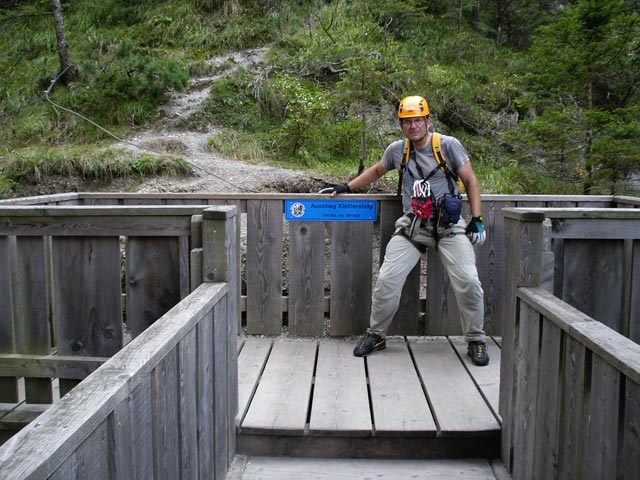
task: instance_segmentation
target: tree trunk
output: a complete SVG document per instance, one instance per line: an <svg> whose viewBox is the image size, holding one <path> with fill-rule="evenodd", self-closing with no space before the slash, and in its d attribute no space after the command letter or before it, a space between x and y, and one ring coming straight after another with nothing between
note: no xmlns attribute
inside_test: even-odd
<svg viewBox="0 0 640 480"><path fill-rule="evenodd" d="M51 0L52 9L57 43L57 47L60 65L60 72L63 72L60 77L60 81L65 83L72 79L75 75L72 68L68 51L68 47L65 34L60 0Z"/></svg>

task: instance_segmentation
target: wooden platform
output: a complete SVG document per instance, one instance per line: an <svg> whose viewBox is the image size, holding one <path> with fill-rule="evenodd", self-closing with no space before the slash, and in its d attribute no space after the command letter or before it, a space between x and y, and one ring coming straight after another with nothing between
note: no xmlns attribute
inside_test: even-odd
<svg viewBox="0 0 640 480"><path fill-rule="evenodd" d="M466 344L461 337L395 338L387 339L387 349L363 358L353 357L352 351L357 339L259 338L239 338L239 404L237 445L238 453L249 455L273 455L348 458L493 458L499 457L500 423L498 412L500 358L499 342L492 341L489 346L491 361L487 367L474 367L466 353Z"/></svg>

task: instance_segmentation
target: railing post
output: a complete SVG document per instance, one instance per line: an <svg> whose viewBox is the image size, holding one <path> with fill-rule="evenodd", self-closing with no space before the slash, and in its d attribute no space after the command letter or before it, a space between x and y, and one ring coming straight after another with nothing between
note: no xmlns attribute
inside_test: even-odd
<svg viewBox="0 0 640 480"><path fill-rule="evenodd" d="M516 385L515 373L518 324L517 301L516 291L518 287L536 287L540 285L542 276L543 242L543 229L544 213L517 209L504 209L505 240L505 281L504 285L505 317L503 317L500 388L500 413L502 420L502 459L508 470L512 472L513 435L514 421L512 413Z"/></svg>
<svg viewBox="0 0 640 480"><path fill-rule="evenodd" d="M219 332L226 335L226 347L224 352L214 352L214 357L223 354L224 358L214 362L216 366L223 364L227 367L220 370L215 368L214 376L219 378L213 385L223 382L227 387L227 396L224 402L226 409L225 429L227 436L227 468L235 457L236 443L236 415L238 407L237 331L237 324L239 300L239 276L237 260L238 241L237 236L237 206L217 206L204 209L202 219L202 279L204 283L217 282L227 282L229 289L226 305L226 316L227 322L226 326L214 325L214 335Z"/></svg>

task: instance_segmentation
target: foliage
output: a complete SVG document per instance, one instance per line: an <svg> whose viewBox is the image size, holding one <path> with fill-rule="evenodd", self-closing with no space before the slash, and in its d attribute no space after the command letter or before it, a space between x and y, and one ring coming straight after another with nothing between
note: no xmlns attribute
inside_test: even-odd
<svg viewBox="0 0 640 480"><path fill-rule="evenodd" d="M485 193L615 192L640 166L638 85L640 74L640 16L625 0L575 0L562 5L550 0L504 0L440 2L433 0L349 0L285 2L281 0L101 1L80 0L64 4L65 29L77 77L72 82L53 86L50 100L85 115L119 136L154 120L157 108L171 91L188 88L189 75L214 76L230 65L216 66L210 59L217 54L270 44L269 54L258 70L237 68L213 81L205 106L184 122L188 127L220 127L220 133L210 139L209 148L240 159L309 169L346 179L377 161L389 142L401 136L394 114L398 100L408 94L421 94L429 101L435 130L459 137L469 152ZM1 159L0 188L58 169L109 176L121 170L95 143L104 141L105 132L43 98L59 66L48 0L3 3L0 37L0 141L7 153ZM140 157L123 170L147 174L155 168L149 157Z"/></svg>

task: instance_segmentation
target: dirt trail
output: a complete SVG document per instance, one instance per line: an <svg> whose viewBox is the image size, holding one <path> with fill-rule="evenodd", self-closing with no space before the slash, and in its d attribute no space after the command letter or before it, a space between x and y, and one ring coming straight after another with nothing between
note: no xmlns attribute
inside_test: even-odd
<svg viewBox="0 0 640 480"><path fill-rule="evenodd" d="M206 151L207 139L219 131L216 126L210 126L204 130L186 130L178 125L195 113L208 96L211 83L222 75L227 75L239 67L258 68L269 47L263 47L214 57L209 61L216 66L230 65L215 76L209 77L191 78L186 92L173 92L170 96L169 102L159 108L163 118L158 124L142 131L117 146L142 150L134 145L140 145L158 152L168 153L181 156L194 166L194 176L181 178L159 177L147 180L140 184L136 190L141 193L160 192L194 192L205 191L209 192L278 191L278 185L308 183L307 176L301 172L264 165L257 165L225 158Z"/></svg>

